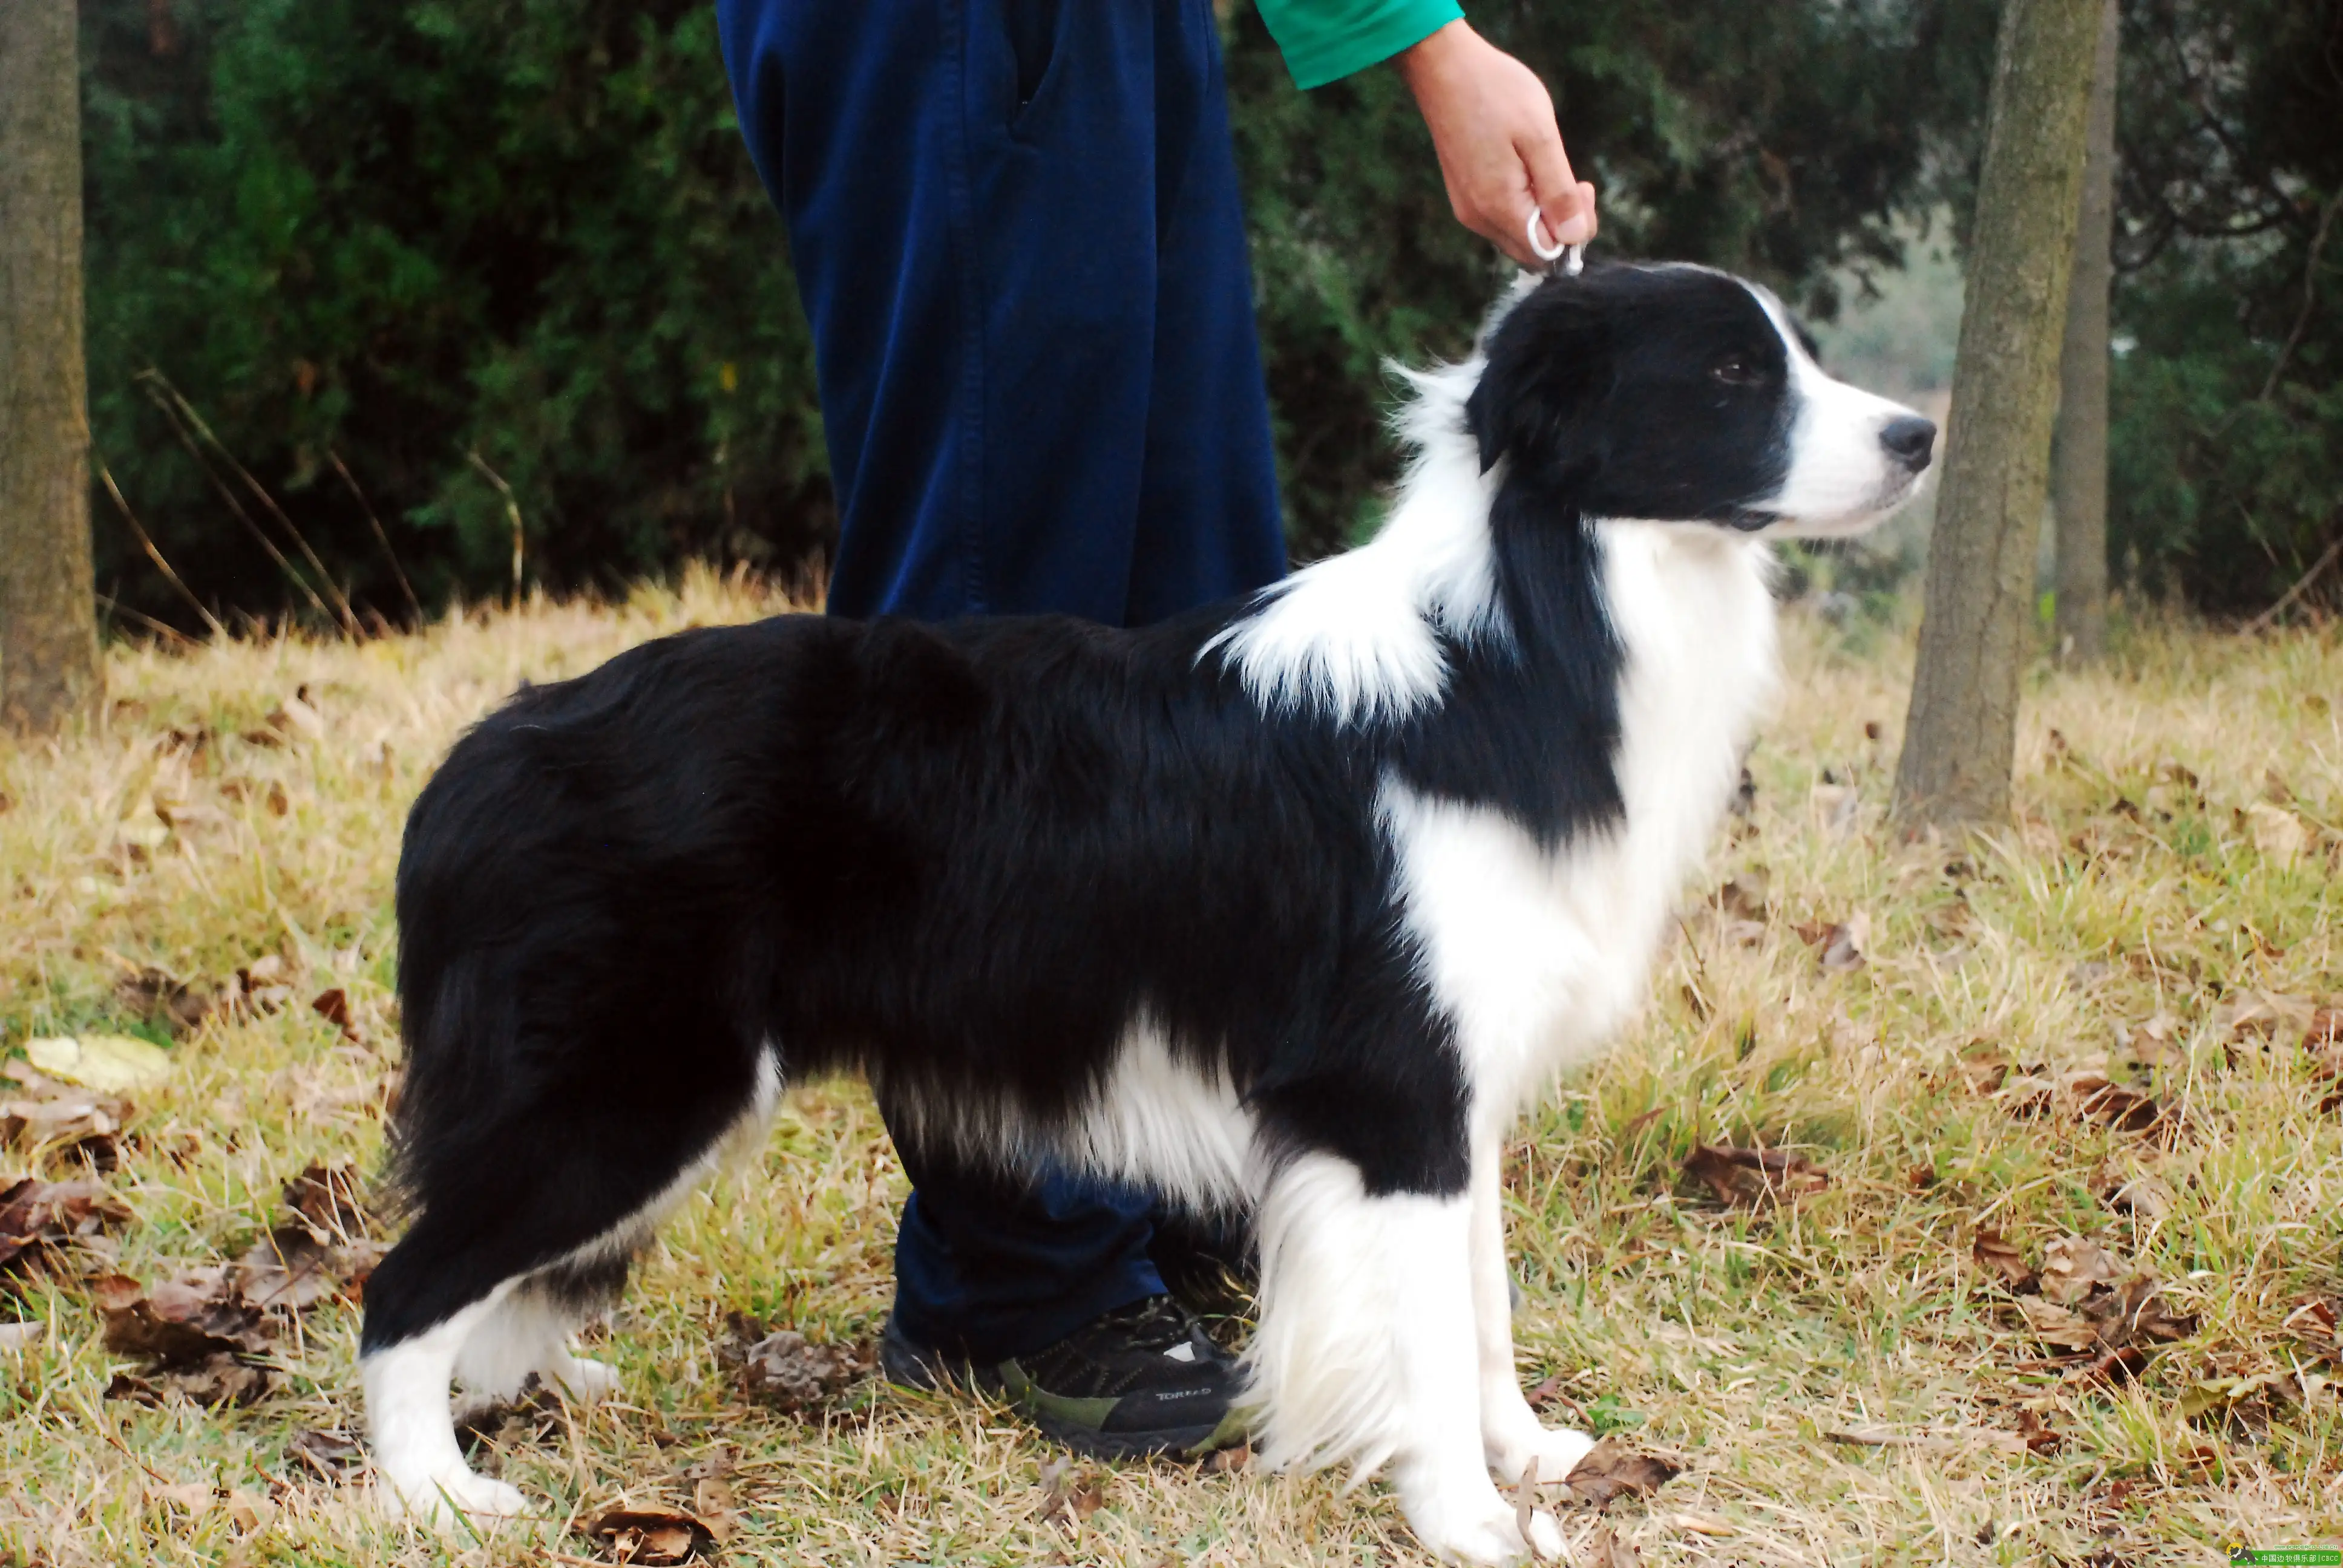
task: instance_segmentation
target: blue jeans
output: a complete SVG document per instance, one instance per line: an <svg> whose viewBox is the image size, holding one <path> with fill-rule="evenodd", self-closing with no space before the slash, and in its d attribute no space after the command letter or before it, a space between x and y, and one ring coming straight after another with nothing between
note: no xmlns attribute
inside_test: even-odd
<svg viewBox="0 0 2343 1568"><path fill-rule="evenodd" d="M1118 625L1141 624L1275 581L1285 565L1273 457L1215 23L1208 0L718 0L719 23L740 124L759 173L785 219L812 336L842 537L829 590L831 613L920 617L1058 611ZM896 1322L913 1342L993 1360L1048 1345L1104 1312L1162 1289L1147 1252L1153 1205L1148 1195L1051 1171L1029 1182L970 1170L942 1151L900 1147L915 1189L898 1233Z"/></svg>

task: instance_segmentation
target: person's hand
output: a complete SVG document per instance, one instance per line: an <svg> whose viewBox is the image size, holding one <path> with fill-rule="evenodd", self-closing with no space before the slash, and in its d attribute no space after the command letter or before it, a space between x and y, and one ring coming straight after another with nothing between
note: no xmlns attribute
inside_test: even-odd
<svg viewBox="0 0 2343 1568"><path fill-rule="evenodd" d="M1461 19L1443 26L1396 57L1397 67L1414 96L1432 135L1453 213L1465 226L1487 238L1525 267L1544 266L1528 246L1528 218L1534 206L1542 213L1548 245L1584 245L1597 231L1594 186L1575 179L1564 146L1550 95L1534 72L1480 37Z"/></svg>

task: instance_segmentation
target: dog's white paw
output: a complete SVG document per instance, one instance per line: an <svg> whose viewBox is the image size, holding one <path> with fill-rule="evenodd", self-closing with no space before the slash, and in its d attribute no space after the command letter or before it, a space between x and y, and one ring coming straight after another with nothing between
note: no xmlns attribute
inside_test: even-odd
<svg viewBox="0 0 2343 1568"><path fill-rule="evenodd" d="M1532 1513L1527 1542L1520 1528L1518 1509L1484 1483L1475 1495L1439 1498L1404 1508L1421 1543L1442 1560L1470 1564L1520 1563L1525 1557L1558 1561L1564 1555L1564 1543L1557 1522L1543 1511Z"/></svg>
<svg viewBox="0 0 2343 1568"><path fill-rule="evenodd" d="M1535 1459L1540 1483L1562 1483L1595 1445L1597 1440L1586 1433L1567 1428L1551 1428L1532 1424L1507 1435L1504 1441L1492 1444L1491 1462L1508 1485L1518 1483L1532 1460Z"/></svg>
<svg viewBox="0 0 2343 1568"><path fill-rule="evenodd" d="M544 1375L558 1386L562 1393L577 1402L589 1404L597 1402L617 1392L619 1385L619 1376L616 1369L602 1362L565 1353L544 1370Z"/></svg>
<svg viewBox="0 0 2343 1568"><path fill-rule="evenodd" d="M453 1471L407 1478L387 1477L377 1490L379 1504L387 1517L409 1519L430 1527L447 1529L457 1527L460 1519L468 1519L476 1529L526 1516L530 1512L525 1495L512 1485L458 1466Z"/></svg>

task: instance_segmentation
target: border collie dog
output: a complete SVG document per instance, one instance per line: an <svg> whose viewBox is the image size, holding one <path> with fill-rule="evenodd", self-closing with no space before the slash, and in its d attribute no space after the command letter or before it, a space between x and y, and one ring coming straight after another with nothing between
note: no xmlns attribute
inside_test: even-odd
<svg viewBox="0 0 2343 1568"><path fill-rule="evenodd" d="M800 1075L861 1070L918 1135L1017 1168L1047 1158L1254 1220L1261 1262L1260 1327L1245 1355L1262 1452L1273 1465L1387 1470L1415 1532L1437 1553L1478 1563L1562 1549L1550 1516L1523 1533L1491 1477L1564 1476L1592 1440L1540 1425L1518 1391L1501 1222L1500 1153L1506 1129L1556 1070L1591 1057L1640 999L1674 900L1730 798L1752 724L1777 678L1767 538L1855 532L1907 498L1931 458L1933 425L1820 371L1781 305L1762 288L1702 267L1612 265L1517 286L1466 363L1413 377L1412 468L1379 536L1253 597L1134 631L1042 616L930 624L792 617L674 636L626 652L584 678L526 689L458 742L410 814L397 884L407 1078L393 1131L394 1170L413 1224L367 1287L362 1366L376 1462L396 1503L427 1515L519 1513L521 1494L468 1469L450 1425L450 1379L493 1394L538 1373L579 1396L601 1392L611 1374L569 1353L568 1332L611 1300L659 1221Z"/></svg>

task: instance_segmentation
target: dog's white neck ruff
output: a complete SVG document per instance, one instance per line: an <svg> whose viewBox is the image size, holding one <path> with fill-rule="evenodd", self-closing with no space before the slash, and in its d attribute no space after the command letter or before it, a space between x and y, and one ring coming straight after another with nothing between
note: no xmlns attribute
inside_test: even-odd
<svg viewBox="0 0 2343 1568"><path fill-rule="evenodd" d="M1400 431L1415 451L1391 514L1373 540L1303 569L1266 592L1259 607L1219 635L1205 650L1222 649L1253 698L1272 711L1318 708L1343 723L1402 718L1441 695L1447 671L1438 635L1443 631L1461 641L1505 632L1499 613L1487 521L1494 485L1481 471L1475 445L1464 424L1464 405L1482 371L1479 358L1428 372L1402 371L1417 394L1401 418Z"/></svg>
<svg viewBox="0 0 2343 1568"><path fill-rule="evenodd" d="M1625 820L1549 851L1499 810L1422 797L1395 777L1385 780L1382 810L1401 864L1404 918L1433 992L1457 1026L1479 1116L1509 1121L1556 1067L1587 1058L1640 1002L1675 898L1704 853L1736 784L1744 749L1779 678L1767 544L1707 524L1597 520L1602 600L1623 653L1615 766ZM1271 711L1316 709L1346 724L1398 719L1441 700L1449 674L1441 634L1459 643L1513 636L1498 598L1488 518L1499 475L1483 475L1463 411L1482 368L1478 360L1409 377L1417 392L1400 426L1416 451L1387 524L1371 542L1298 572L1218 639L1251 696Z"/></svg>

